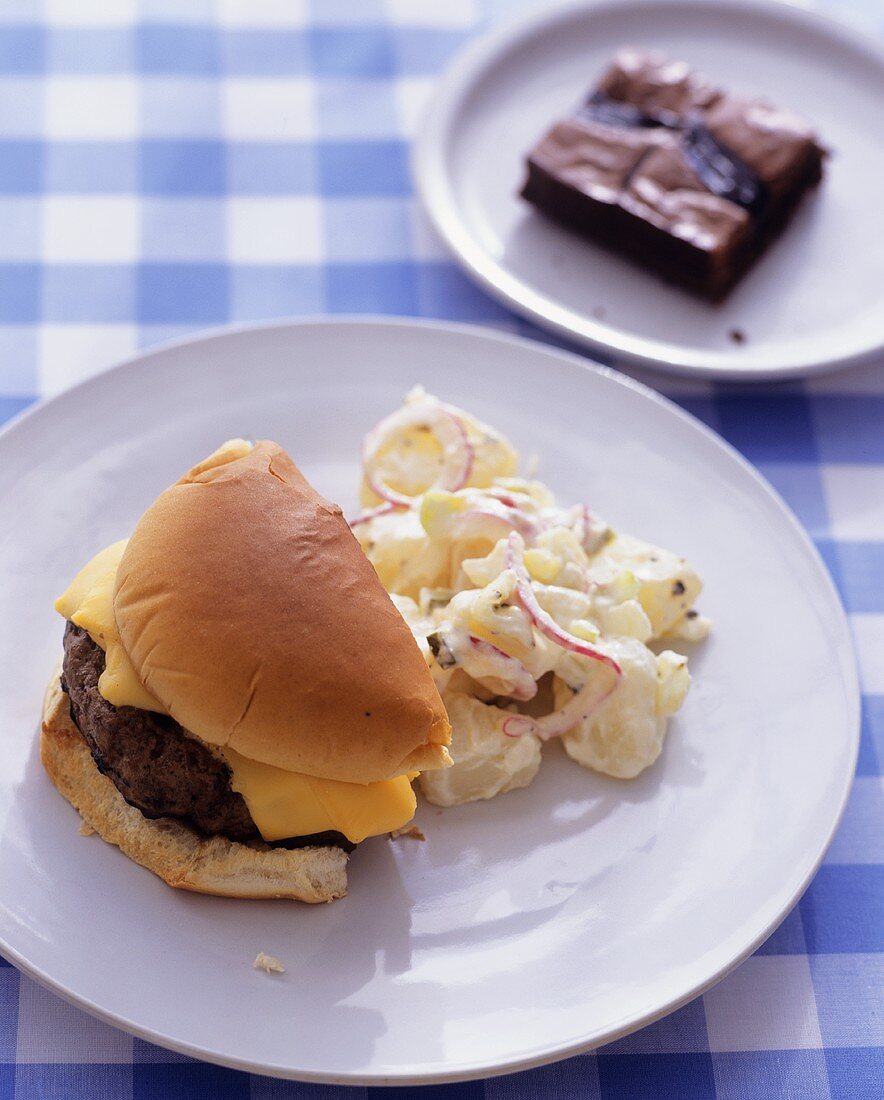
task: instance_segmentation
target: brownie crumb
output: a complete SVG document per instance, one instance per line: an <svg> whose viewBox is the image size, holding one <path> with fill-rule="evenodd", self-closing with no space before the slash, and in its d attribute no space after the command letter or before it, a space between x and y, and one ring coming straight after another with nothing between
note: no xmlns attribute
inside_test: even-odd
<svg viewBox="0 0 884 1100"><path fill-rule="evenodd" d="M738 328L730 329L729 336L730 340L735 344L742 345L747 342L747 338L745 332Z"/></svg>

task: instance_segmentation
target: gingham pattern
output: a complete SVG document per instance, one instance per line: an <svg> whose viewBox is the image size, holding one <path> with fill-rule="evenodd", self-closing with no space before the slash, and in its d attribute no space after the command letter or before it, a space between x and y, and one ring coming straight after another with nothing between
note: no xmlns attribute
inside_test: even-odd
<svg viewBox="0 0 884 1100"><path fill-rule="evenodd" d="M414 207L406 149L420 106L440 66L476 28L521 6L506 0L54 0L0 0L0 418L158 340L218 323L322 312L387 312L482 322L538 336L470 285L441 249ZM731 440L778 488L813 535L838 583L854 629L864 685L864 728L857 778L844 825L808 893L770 940L726 981L670 1018L594 1054L517 1076L436 1089L447 1100L543 1098L772 1100L776 1098L873 1098L884 1092L884 373L873 367L802 385L734 389L649 379ZM351 1091L280 1082L203 1065L131 1038L77 1011L4 964L0 966L0 1098L218 1098L337 1097ZM830 0L829 6L884 32L881 0Z"/></svg>

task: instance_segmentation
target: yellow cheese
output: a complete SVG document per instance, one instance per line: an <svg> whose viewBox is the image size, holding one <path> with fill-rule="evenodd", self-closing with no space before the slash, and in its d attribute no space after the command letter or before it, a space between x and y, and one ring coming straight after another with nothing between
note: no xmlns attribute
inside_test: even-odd
<svg viewBox="0 0 884 1100"><path fill-rule="evenodd" d="M113 611L113 592L117 570L128 540L121 540L97 554L78 574L70 586L55 603L56 610L76 625L86 630L94 642L106 652L106 665L98 684L100 694L116 707L129 706L166 714L163 707L147 690L141 682L120 642Z"/></svg>
<svg viewBox="0 0 884 1100"><path fill-rule="evenodd" d="M367 837L393 831L407 824L415 814L416 798L411 786L414 774L363 785L317 778L284 770L244 757L226 747L221 750L232 771L231 787L242 795L253 819L264 839L270 841L328 831L338 831L356 844Z"/></svg>
<svg viewBox="0 0 884 1100"><path fill-rule="evenodd" d="M321 779L262 764L227 749L220 750L231 769L231 787L241 794L262 837L268 841L305 836L327 831L340 832L353 843L400 828L412 819L417 803L410 783L418 773L364 785ZM128 540L122 540L101 551L82 569L54 606L63 616L87 631L94 642L106 652L106 666L97 685L102 696L115 706L127 706L167 713L141 682L120 642L113 612L113 593L116 574Z"/></svg>

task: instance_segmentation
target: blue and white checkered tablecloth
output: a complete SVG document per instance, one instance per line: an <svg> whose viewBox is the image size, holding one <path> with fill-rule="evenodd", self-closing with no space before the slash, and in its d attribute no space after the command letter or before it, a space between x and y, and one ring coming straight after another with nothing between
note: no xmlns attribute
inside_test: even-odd
<svg viewBox="0 0 884 1100"><path fill-rule="evenodd" d="M473 288L447 256L416 209L408 169L408 137L437 71L468 35L524 5L506 0L0 0L0 422L28 404L160 340L216 324L302 314L376 312L470 320L544 338ZM884 1091L884 364L802 384L735 388L649 379L732 441L784 495L816 541L839 586L854 629L864 688L864 726L858 773L846 818L821 870L801 902L767 943L723 983L669 1018L594 1054L512 1077L435 1089L445 1099L596 1098L603 1100L773 1100L780 1097L872 1100ZM346 1091L253 1077L176 1056L98 1022L43 990L0 959L0 1099L116 1100L344 1097ZM883 0L829 0L828 7L884 33Z"/></svg>

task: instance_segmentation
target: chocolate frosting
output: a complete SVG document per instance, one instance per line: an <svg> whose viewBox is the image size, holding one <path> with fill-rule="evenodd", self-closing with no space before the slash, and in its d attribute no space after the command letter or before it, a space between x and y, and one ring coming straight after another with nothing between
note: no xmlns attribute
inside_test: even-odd
<svg viewBox="0 0 884 1100"><path fill-rule="evenodd" d="M664 133L640 128L614 128L587 116L579 116L557 124L538 145L532 155L536 163L572 186L602 202L615 202L624 189L631 174L648 151L664 139Z"/></svg>
<svg viewBox="0 0 884 1100"><path fill-rule="evenodd" d="M812 138L802 121L788 112L776 111L759 102L728 98L690 70L685 63L670 61L661 54L622 49L596 89L576 114L585 127L595 126L593 147L606 146L606 162L629 163L630 155L617 157L613 152L618 142L631 152L636 145L623 139L627 132L663 128L679 132L684 157L696 173L697 187L743 208L756 217L761 215L769 199L766 180L782 174L784 163ZM591 156L582 174L582 189L590 191ZM620 131L620 136L605 141L604 129ZM616 186L611 178L597 182L606 187ZM572 176L577 165L569 164ZM628 165L634 171L638 160ZM628 184L629 173L620 182Z"/></svg>
<svg viewBox="0 0 884 1100"><path fill-rule="evenodd" d="M608 100L629 104L639 109L648 117L656 118L663 124L677 124L680 117L697 110L708 108L720 98L721 92L702 77L692 71L686 63L669 59L657 51L643 51L632 48L622 48L617 54L613 62L598 84L597 91Z"/></svg>

